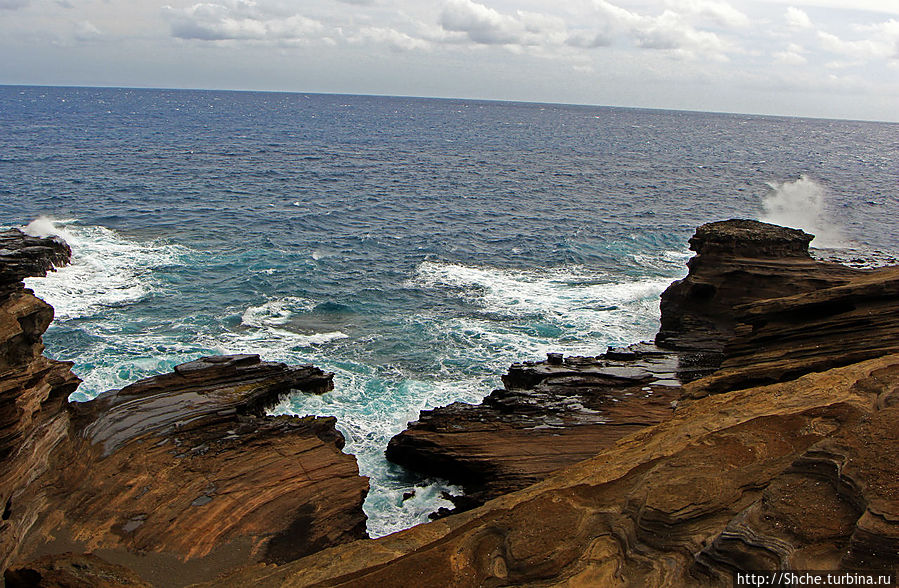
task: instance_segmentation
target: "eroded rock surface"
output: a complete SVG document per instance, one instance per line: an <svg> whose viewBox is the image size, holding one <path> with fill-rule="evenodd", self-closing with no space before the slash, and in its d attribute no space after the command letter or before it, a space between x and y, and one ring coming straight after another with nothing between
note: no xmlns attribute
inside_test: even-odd
<svg viewBox="0 0 899 588"><path fill-rule="evenodd" d="M899 351L899 266L860 272L839 285L790 296L759 301L739 306L734 311L736 324L734 334L725 347L724 358L719 370L711 377L687 387L687 393L692 396L719 392L736 388L788 380L813 371L820 371Z"/></svg>
<svg viewBox="0 0 899 588"><path fill-rule="evenodd" d="M550 361L514 364L503 378L505 388L493 392L479 405L457 403L421 413L419 419L390 441L386 452L388 459L417 471L449 480L466 488L465 500L457 500L458 508L468 508L505 493L525 487L544 478L553 471L591 457L620 438L670 417L673 412L672 402L681 396L677 374L680 356L648 344L637 344L596 357L554 358Z"/></svg>
<svg viewBox="0 0 899 588"><path fill-rule="evenodd" d="M0 524L0 566L3 570L18 552L21 541L41 512L41 497L43 490L33 482L50 470L49 456L60 443L67 439L69 420L65 407L68 395L75 390L80 381L71 371L71 363L51 360L42 355L44 348L41 337L53 318L53 308L33 295L32 291L25 288L21 280L30 275L44 275L56 265L67 263L71 252L67 245L57 240L28 237L16 229L0 233L0 503L4 507Z"/></svg>
<svg viewBox="0 0 899 588"><path fill-rule="evenodd" d="M596 358L573 358L513 366L501 389L477 406L457 404L427 412L391 443L393 457L422 470L466 483L483 498L541 478L545 480L494 499L477 509L373 542L354 543L277 569L250 569L234 576L293 586L316 584L410 586L425 580L457 586L526 584L603 585L731 585L733 570L822 569L895 571L899 564L899 455L899 418L898 269L862 270L812 260L807 253L809 234L750 221L730 221L702 226L690 244L698 255L689 263L690 274L663 294L662 331L652 352L670 367L639 366L640 354L614 351ZM627 376L640 392L665 373L671 381L684 383L676 409L652 424L653 406L630 405L650 418L608 443L596 441L604 424L601 414L620 391L608 382L609 375ZM564 468L590 450L598 455ZM691 354L679 362L670 359L685 351Z"/></svg>
<svg viewBox="0 0 899 588"><path fill-rule="evenodd" d="M691 250L697 253L688 263L689 273L687 277L671 284L661 296L661 326L655 340L656 344L667 349L692 350L708 354L710 362L717 356L721 360L725 345L733 335L737 320L735 308L744 304L803 293L846 283L850 278L864 272L843 265L813 260L807 248L813 236L796 229L791 229L751 220L728 220L701 225L689 242Z"/></svg>
<svg viewBox="0 0 899 588"><path fill-rule="evenodd" d="M891 347L880 348L869 324L883 310L864 302L856 320L845 325L869 330L856 336L858 353L844 353L840 362L831 339L826 353L811 352L818 358L799 369L796 359L798 344L781 330L773 333L770 318L776 311L793 320L794 334L803 338L809 311L799 312L798 304L788 309L744 311L747 304L798 293L808 295L830 287L854 300L862 296L863 286L839 289L854 280L864 280L869 273L837 264L815 261L809 256L808 245L813 237L801 231L748 220L733 220L702 225L689 243L697 254L689 263L689 276L671 285L662 296L661 330L654 345L642 344L588 358L569 358L513 365L503 378L505 389L494 391L477 406L460 403L420 413L419 419L389 442L387 458L422 473L442 477L466 487L466 501L456 501L459 507L475 504L538 481L559 468L585 459L640 428L658 423L671 416L670 404L682 395L678 387L714 371L727 356L733 376L723 378L721 386L728 386L742 378L747 386L796 377L818 366L843 365L890 352ZM757 369L762 360L758 354L773 340L780 341L776 356L793 353L786 366L768 365L764 374ZM868 296L888 305L894 291L877 279ZM733 342L726 355L724 344L751 328L740 321L753 321L758 326L745 343ZM825 313L821 338L836 336L841 328ZM748 360L740 361L739 349L748 348ZM814 349L820 341L810 337L804 343ZM832 303L817 304L822 307L835 307Z"/></svg>
<svg viewBox="0 0 899 588"><path fill-rule="evenodd" d="M521 585L610 586L732 586L734 570L825 569L895 571L899 564L899 497L896 482L899 478L896 396L899 390L899 355L892 355L808 375L792 381L708 396L681 404L670 419L622 439L594 457L560 471L539 483L490 501L479 508L373 541L361 541L333 548L282 566L250 567L220 579L234 585L261 584L269 586L419 586L423 584L459 587Z"/></svg>
<svg viewBox="0 0 899 588"><path fill-rule="evenodd" d="M209 357L179 365L172 373L149 378L83 403L68 403L67 397L80 383L68 364L44 358L41 337L52 319L53 310L21 285L23 276L45 272L68 258L68 247L54 239L35 239L11 232L0 235L0 492L5 506L0 524L0 558L9 583L52 585L179 585L213 577L218 572L251 562L286 562L324 548L367 536L362 504L368 489L367 479L359 476L354 456L342 453L343 439L331 417L268 417L263 412L290 391L320 394L332 388L332 375L313 367L264 362L256 355Z"/></svg>

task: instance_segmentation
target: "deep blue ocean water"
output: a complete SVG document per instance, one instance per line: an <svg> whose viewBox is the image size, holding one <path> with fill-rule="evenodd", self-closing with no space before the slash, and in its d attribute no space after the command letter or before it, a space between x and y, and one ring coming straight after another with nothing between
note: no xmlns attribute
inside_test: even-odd
<svg viewBox="0 0 899 588"><path fill-rule="evenodd" d="M423 520L441 501L441 482L414 478L383 460L385 443L422 409L460 400L476 402L496 387L510 362L543 357L547 351L595 355L612 346L650 338L658 328L658 296L671 280L684 276L688 237L700 223L734 217L770 219L817 233L815 244L897 254L899 245L899 124L557 105L382 97L194 91L23 87L0 87L0 225L62 235L74 247L73 265L28 284L57 308L57 318L45 337L48 355L73 361L84 382L72 399L80 401L209 353L255 352L270 360L315 364L335 372L336 391L320 397L286 397L276 411L335 416L372 487L366 506L371 534L378 536ZM417 496L403 503L401 494L415 485Z"/></svg>

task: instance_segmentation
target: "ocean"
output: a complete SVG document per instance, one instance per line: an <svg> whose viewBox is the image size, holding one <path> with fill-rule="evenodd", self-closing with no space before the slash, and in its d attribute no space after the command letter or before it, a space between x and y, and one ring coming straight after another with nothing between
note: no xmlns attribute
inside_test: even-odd
<svg viewBox="0 0 899 588"><path fill-rule="evenodd" d="M495 388L509 364L555 352L595 356L614 346L652 338L658 327L658 296L668 284L686 274L687 240L700 223L737 217L763 219L806 229L819 237L811 244L853 258L899 254L899 128L898 124L545 104L311 94L0 86L0 225L64 237L75 251L72 265L27 284L56 308L56 319L44 337L48 356L75 362L74 371L85 381L71 399L79 402L198 357L216 353L258 353L266 360L314 364L335 373L335 390L320 397L297 395L283 399L273 413L334 415L372 488L365 505L370 535L380 536L427 520L428 513L447 504L440 493L457 490L438 480L418 478L383 460L386 443L423 409L458 401L477 402Z"/></svg>

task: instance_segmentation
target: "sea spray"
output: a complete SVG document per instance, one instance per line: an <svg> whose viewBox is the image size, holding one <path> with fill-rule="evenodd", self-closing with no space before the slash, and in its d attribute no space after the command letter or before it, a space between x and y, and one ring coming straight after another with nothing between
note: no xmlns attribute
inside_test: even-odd
<svg viewBox="0 0 899 588"><path fill-rule="evenodd" d="M25 283L32 288L39 283L40 296L54 307L57 321L90 316L112 306L139 301L159 286L152 278L152 269L162 266L178 264L184 248L157 241L143 242L134 241L107 227L79 225L77 219L55 219L41 216L22 229L26 234L45 237L56 236L66 240L73 252L70 264L43 278L30 278Z"/></svg>
<svg viewBox="0 0 899 588"><path fill-rule="evenodd" d="M774 182L768 183L770 190L762 201L764 212L760 220L774 224L803 230L814 235L813 245L817 247L840 248L846 243L841 229L830 217L827 210L827 189L819 183L805 175L801 175L798 180L779 183Z"/></svg>

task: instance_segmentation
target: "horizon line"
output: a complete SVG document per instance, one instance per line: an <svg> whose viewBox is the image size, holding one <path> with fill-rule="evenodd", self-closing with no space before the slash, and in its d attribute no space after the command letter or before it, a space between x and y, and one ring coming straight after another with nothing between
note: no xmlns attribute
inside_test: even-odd
<svg viewBox="0 0 899 588"><path fill-rule="evenodd" d="M683 113L796 119L887 124L895 125L899 124L899 120L892 121L879 119L850 118L755 112L742 112L718 110L704 110L685 108L672 108L652 106L635 106L587 103L583 102L560 102L489 98L438 96L428 96L405 94L390 94L347 92L308 91L286 90L265 90L242 88L208 88L145 86L87 85L77 84L45 84L11 83L0 82L0 87L97 89L118 90L186 91L201 92L222 92L247 93L336 96L368 97L375 98L397 98L431 100L462 101L560 106L570 106L590 108L605 108Z"/></svg>

